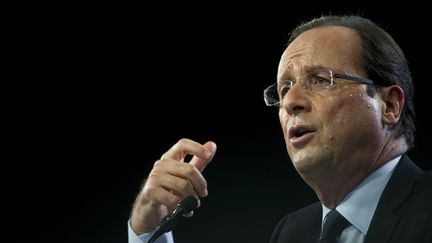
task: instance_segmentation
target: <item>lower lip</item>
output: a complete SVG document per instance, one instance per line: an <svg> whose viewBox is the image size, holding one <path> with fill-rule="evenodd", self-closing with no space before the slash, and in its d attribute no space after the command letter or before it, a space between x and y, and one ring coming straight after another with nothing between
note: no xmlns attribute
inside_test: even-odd
<svg viewBox="0 0 432 243"><path fill-rule="evenodd" d="M315 133L316 132L309 132L300 137L296 137L290 138L290 142L293 146L294 147L298 148L307 144L313 137Z"/></svg>

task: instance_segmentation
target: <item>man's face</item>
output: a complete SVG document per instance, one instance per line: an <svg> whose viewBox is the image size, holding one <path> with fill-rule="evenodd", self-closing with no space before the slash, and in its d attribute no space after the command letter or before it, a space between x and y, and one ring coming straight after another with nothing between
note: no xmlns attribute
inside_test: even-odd
<svg viewBox="0 0 432 243"><path fill-rule="evenodd" d="M382 102L378 95L371 97L366 94L366 85L351 81L340 79L334 79L335 85L321 92L305 91L298 82L292 87L281 102L279 116L288 152L295 167L302 176L316 175L328 172L361 173L368 169L371 165L364 161L373 161L379 153L379 148L382 141L382 129L381 114ZM359 36L350 28L332 26L312 29L304 33L291 43L282 55L278 70L278 82L288 79L292 80L300 77L309 71L321 68L327 68L336 73L365 78L361 56L361 44Z"/></svg>

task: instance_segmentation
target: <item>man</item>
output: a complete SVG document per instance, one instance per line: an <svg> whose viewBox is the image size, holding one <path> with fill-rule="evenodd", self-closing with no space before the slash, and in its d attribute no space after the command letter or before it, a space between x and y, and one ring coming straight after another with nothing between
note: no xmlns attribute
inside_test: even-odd
<svg viewBox="0 0 432 243"><path fill-rule="evenodd" d="M320 201L286 216L276 228L271 239L271 243L299 242L432 242L432 174L421 171L405 154L414 142L414 131L413 87L409 69L402 51L388 34L369 20L356 16L326 16L303 24L294 30L289 43L280 60L276 83L265 90L264 94L267 105L278 107L280 120L288 152L294 166L306 183L314 190ZM207 184L201 173L216 153L216 146L212 141L202 145L187 139L182 139L157 161L135 203L130 220L129 238L131 242L144 238L148 239L163 217L173 210L182 198L192 194L198 198L207 196ZM171 234L160 237L160 242L172 242ZM179 163L187 155L194 155L190 163Z"/></svg>

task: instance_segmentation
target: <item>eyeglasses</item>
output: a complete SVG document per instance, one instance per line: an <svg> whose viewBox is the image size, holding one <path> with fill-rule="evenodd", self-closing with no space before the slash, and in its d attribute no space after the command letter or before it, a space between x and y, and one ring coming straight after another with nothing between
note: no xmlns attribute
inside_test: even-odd
<svg viewBox="0 0 432 243"><path fill-rule="evenodd" d="M264 100L267 106L275 106L279 107L281 102L290 89L294 86L297 81L299 81L303 89L308 93L319 93L330 88L335 85L334 79L343 79L347 80L356 81L360 83L370 85L375 83L371 80L367 79L358 77L335 73L329 69L317 69L319 70L314 70L305 74L301 77L293 80L285 80L281 82L273 84L264 90Z"/></svg>

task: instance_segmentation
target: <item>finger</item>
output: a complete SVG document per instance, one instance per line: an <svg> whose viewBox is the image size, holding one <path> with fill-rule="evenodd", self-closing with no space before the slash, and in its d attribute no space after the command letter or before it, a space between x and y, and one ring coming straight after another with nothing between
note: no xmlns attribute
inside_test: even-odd
<svg viewBox="0 0 432 243"><path fill-rule="evenodd" d="M186 196L193 195L197 200L197 208L200 208L201 203L198 197L192 188L189 191L175 188L183 183L187 184L189 182L180 182L184 179L174 177L168 178L170 176L164 175L165 176L160 176L156 174L152 174L143 190L143 197L149 199L157 205L164 205L168 207L172 212Z"/></svg>
<svg viewBox="0 0 432 243"><path fill-rule="evenodd" d="M146 204L146 200L148 202L152 202L152 204L157 205L164 205L168 207L170 209L175 209L182 199L183 198L176 194L171 192L165 188L161 186L159 181L157 177L153 175L152 178L149 178L143 190L142 195L142 199L140 203Z"/></svg>
<svg viewBox="0 0 432 243"><path fill-rule="evenodd" d="M197 198L197 194L191 182L183 178L171 175L163 175L165 176L160 176L159 181L160 185L168 191L169 191L183 198L189 195L193 195Z"/></svg>
<svg viewBox="0 0 432 243"><path fill-rule="evenodd" d="M203 145L203 146L211 152L211 156L207 158L200 157L195 155L190 162L190 164L194 165L198 170L202 172L205 168L211 161L216 153L217 147L215 143L211 141L208 142Z"/></svg>
<svg viewBox="0 0 432 243"><path fill-rule="evenodd" d="M189 139L184 138L182 139L181 139L174 145L163 155L162 155L161 159L167 159L167 158L175 160L180 161L187 155L191 155L206 159L210 158L212 156L212 152L202 145L194 141Z"/></svg>
<svg viewBox="0 0 432 243"><path fill-rule="evenodd" d="M196 195L203 197L207 196L207 182L199 170L195 166L188 163L180 163L177 161L169 159L160 160L156 162L152 171L150 175L156 174L157 175L161 175L159 179L164 185L167 188L174 191L182 196L187 196L187 193L191 194ZM164 181L164 176L167 176L167 178L172 182ZM176 180L172 177L177 177L185 181ZM171 175L169 177L166 175ZM174 184L179 183L176 185ZM191 187L188 186L191 185Z"/></svg>
<svg viewBox="0 0 432 243"><path fill-rule="evenodd" d="M189 213L181 215L183 216L186 217L188 217L188 218L193 216L194 211L193 210L191 211Z"/></svg>

